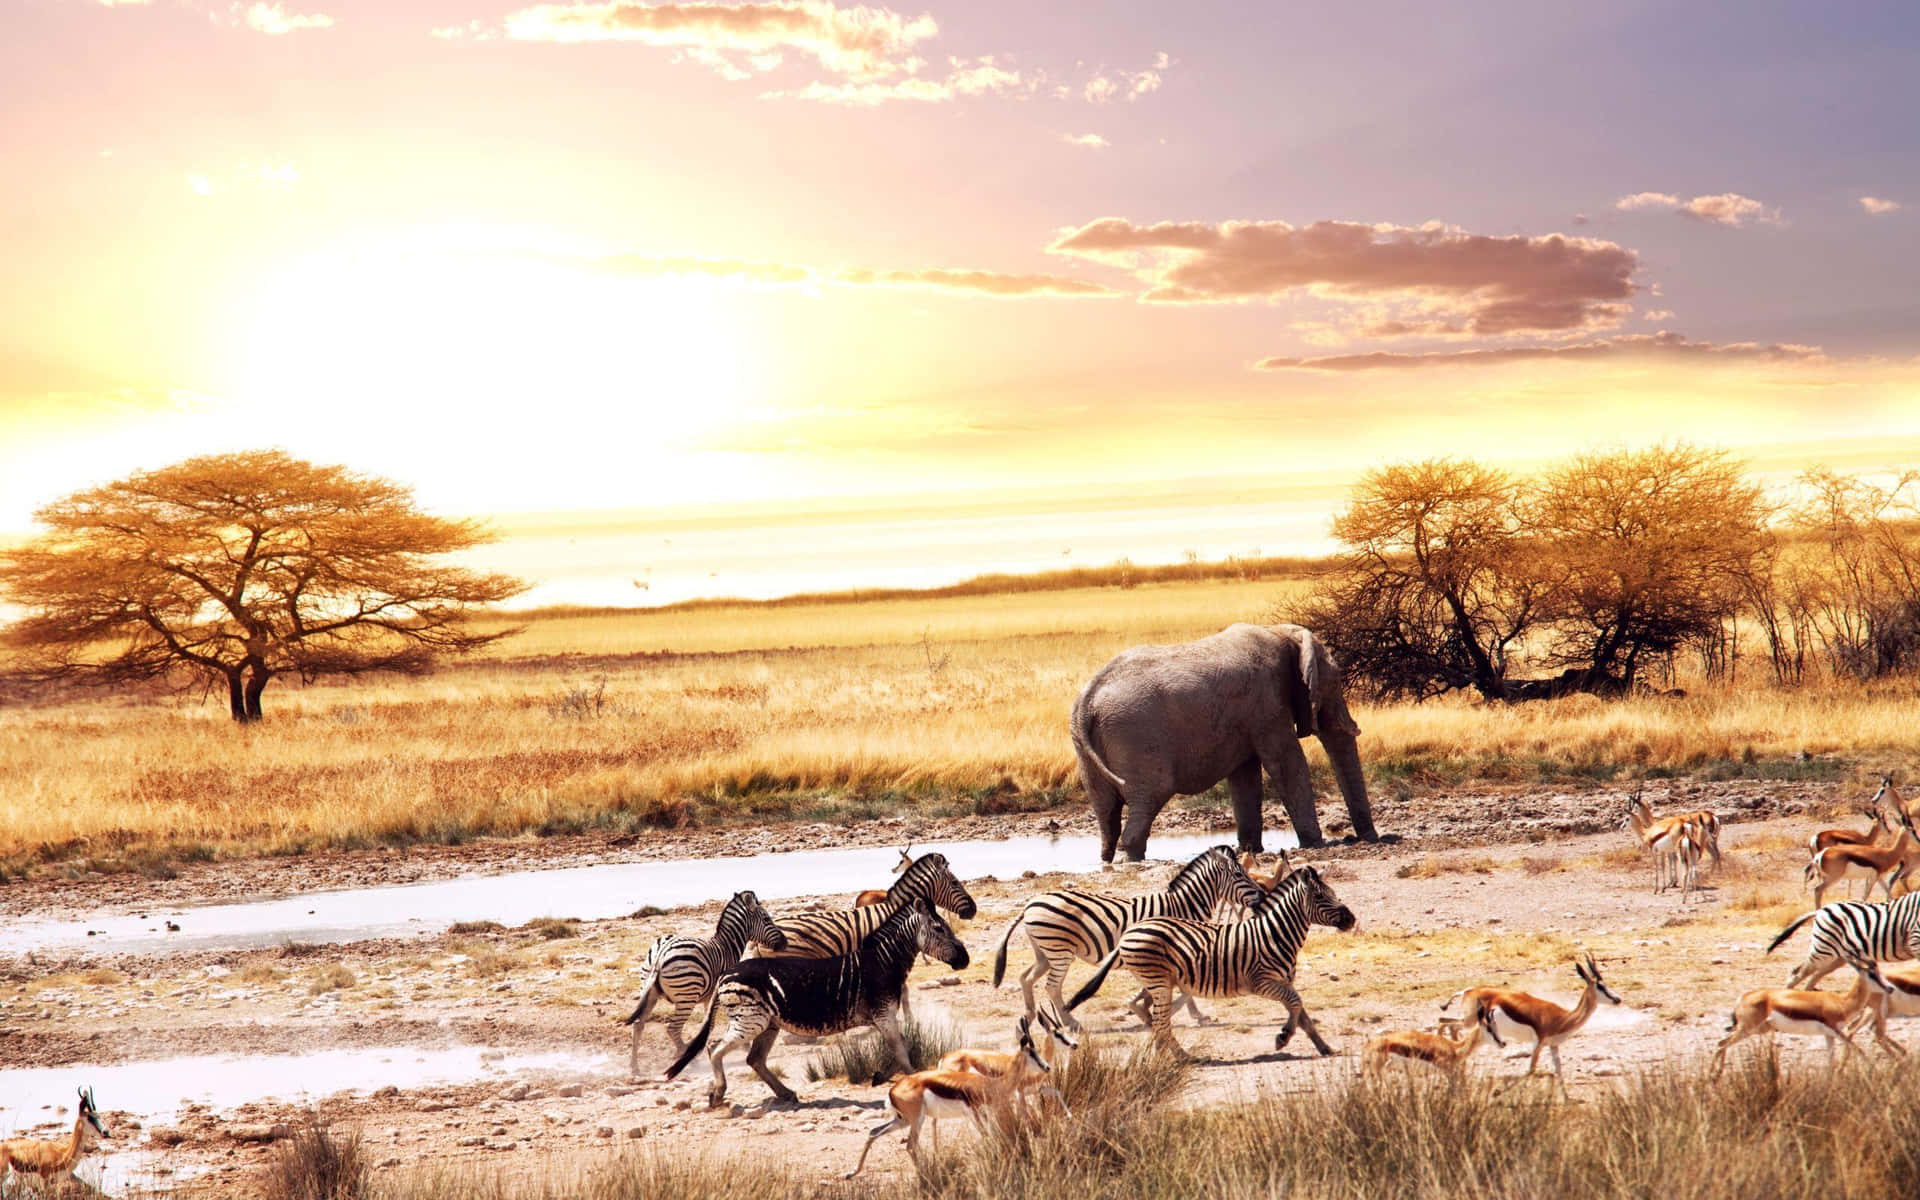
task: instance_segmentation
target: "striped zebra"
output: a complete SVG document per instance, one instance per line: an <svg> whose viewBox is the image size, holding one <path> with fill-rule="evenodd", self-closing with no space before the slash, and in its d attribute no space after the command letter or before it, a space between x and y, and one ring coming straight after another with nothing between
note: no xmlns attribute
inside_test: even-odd
<svg viewBox="0 0 1920 1200"><path fill-rule="evenodd" d="M1061 986L1074 959L1096 963L1113 950L1124 932L1141 921L1161 916L1203 920L1223 901L1232 900L1252 911L1265 895L1227 845L1206 849L1179 870L1163 890L1125 898L1074 889L1048 893L1030 900L1007 928L998 945L993 964L993 986L999 987L1004 976L1008 947L1015 930L1024 922L1035 962L1020 977L1029 1020L1039 1015L1034 986L1044 976L1055 1012L1064 1014L1071 1029L1079 1030L1082 1025L1067 1012ZM1190 994L1182 998L1196 1020L1204 1020Z"/></svg>
<svg viewBox="0 0 1920 1200"><path fill-rule="evenodd" d="M966 920L976 916L978 906L962 884L952 873L945 855L930 852L914 860L887 891L885 902L841 911L801 914L782 921L779 927L787 938L786 956L817 958L854 954L863 940L898 910L921 898Z"/></svg>
<svg viewBox="0 0 1920 1200"><path fill-rule="evenodd" d="M1770 954L1809 920L1813 921L1812 938L1808 957L1795 969L1786 986L1792 988L1810 988L1831 971L1854 960L1873 962L1920 958L1920 892L1910 892L1883 905L1859 901L1840 901L1800 916L1780 932L1766 950Z"/></svg>
<svg viewBox="0 0 1920 1200"><path fill-rule="evenodd" d="M702 939L670 934L658 938L650 949L641 974L642 983L638 1005L623 1023L631 1027L630 1071L639 1076L639 1046L643 1028L656 1002L663 997L676 1007L666 1023L677 1055L684 1046L682 1030L691 1012L710 999L718 979L739 963L749 941L766 950L777 952L786 948L787 939L751 890L736 893L724 907L712 938Z"/></svg>
<svg viewBox="0 0 1920 1200"><path fill-rule="evenodd" d="M1171 1031L1172 992L1176 987L1198 995L1224 997L1254 993L1278 1000L1289 1010L1286 1025L1275 1038L1275 1049L1284 1048L1297 1027L1303 1027L1321 1055L1334 1053L1318 1033L1293 984L1297 956L1310 924L1322 924L1347 932L1357 921L1313 867L1302 867L1284 878L1247 920L1227 925L1167 917L1146 920L1129 930L1067 1006L1072 1010L1098 992L1115 963L1120 962L1146 985L1147 1012L1134 1008L1153 1027L1155 1037L1175 1046Z"/></svg>

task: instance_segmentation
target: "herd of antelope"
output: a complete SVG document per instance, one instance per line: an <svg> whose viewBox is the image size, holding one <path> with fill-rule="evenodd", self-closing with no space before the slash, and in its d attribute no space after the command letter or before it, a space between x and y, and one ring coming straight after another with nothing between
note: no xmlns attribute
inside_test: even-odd
<svg viewBox="0 0 1920 1200"><path fill-rule="evenodd" d="M1265 996L1288 1012L1276 1051L1303 1029L1320 1055L1331 1055L1295 985L1298 956L1310 925L1352 930L1358 921L1314 866L1292 867L1282 852L1277 871L1261 876L1251 856L1217 845L1182 866L1161 889L1125 897L1072 887L1035 896L1022 905L995 946L991 982L1002 985L1013 934L1024 927L1034 962L1018 977L1025 1005L1012 1051L955 1049L931 1069L914 1071L902 1023L908 1006L907 976L922 956L964 970L970 953L941 913L972 919L978 907L943 855L902 850L889 888L860 893L850 908L775 919L750 890L731 897L711 937L661 936L648 952L631 1026L630 1069L640 1074L640 1033L660 1001L673 1006L666 1025L677 1055L664 1078L674 1079L705 1049L712 1074L708 1103L719 1106L726 1095L725 1057L735 1050L782 1102L798 1099L766 1060L780 1032L815 1038L871 1026L885 1039L898 1072L887 1092L890 1119L870 1132L852 1174L861 1170L875 1141L904 1126L915 1165L921 1125L949 1117L983 1117L1030 1093L1067 1101L1048 1081L1078 1045L1076 1009L1100 990L1116 965L1142 985L1129 1006L1155 1038L1179 1054L1171 1017L1181 1005L1204 1024L1196 997ZM1871 1025L1876 1046L1905 1053L1885 1032L1889 1016L1920 1015L1920 961L1882 968L1883 961L1920 960L1920 895L1912 869L1920 862L1920 801L1904 802L1888 775L1864 810L1874 821L1866 830L1824 829L1809 838L1805 876L1816 906L1775 937L1769 952L1811 921L1813 946L1784 988L1751 990L1740 996L1713 1060L1717 1072L1732 1046L1755 1035L1782 1033L1823 1037L1831 1066L1839 1049L1858 1055L1852 1036ZM1559 1047L1583 1028L1601 1004L1620 1004L1590 953L1573 964L1584 990L1572 1008L1512 988L1466 987L1447 1000L1434 1030L1391 1031L1368 1039L1359 1058L1365 1075L1398 1063L1459 1077L1481 1043L1533 1045L1524 1081L1538 1075L1542 1050L1552 1059L1551 1077L1565 1095ZM1691 902L1704 864L1720 865L1720 821L1707 809L1658 816L1636 788L1621 820L1652 859L1655 891L1677 888ZM85 1089L70 1138L0 1141L0 1171L52 1184L67 1179L96 1136L106 1136L89 1089ZM1842 965L1855 969L1854 983L1845 993L1810 990ZM1074 960L1094 964L1094 973L1070 999L1061 986ZM1825 903L1828 888L1864 881L1864 898ZM681 1036L688 1017L705 1006L704 1024L690 1041Z"/></svg>

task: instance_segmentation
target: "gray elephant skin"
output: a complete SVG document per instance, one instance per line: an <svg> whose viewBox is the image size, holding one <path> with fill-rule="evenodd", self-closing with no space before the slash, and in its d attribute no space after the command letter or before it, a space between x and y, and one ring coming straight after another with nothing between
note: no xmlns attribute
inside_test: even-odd
<svg viewBox="0 0 1920 1200"><path fill-rule="evenodd" d="M1224 778L1229 782L1240 849L1261 851L1261 770L1273 777L1301 846L1319 845L1323 839L1314 805L1309 768L1299 740L1317 736L1331 761L1356 834L1370 841L1376 837L1356 740L1359 730L1346 705L1340 674L1328 651L1307 628L1289 624L1265 626L1242 623L1191 643L1132 647L1105 664L1080 694L1072 712L1072 736L1083 780L1101 832L1102 860L1111 862L1117 845L1131 861L1143 859L1153 819L1172 796L1203 793Z"/></svg>

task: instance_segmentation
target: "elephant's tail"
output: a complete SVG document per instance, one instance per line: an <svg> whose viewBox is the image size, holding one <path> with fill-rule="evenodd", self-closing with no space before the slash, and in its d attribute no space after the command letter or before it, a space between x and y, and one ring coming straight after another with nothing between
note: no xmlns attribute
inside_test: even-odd
<svg viewBox="0 0 1920 1200"><path fill-rule="evenodd" d="M1007 928L997 946L993 962L992 979L992 986L997 989L1001 985L1004 975L1009 945L1014 932L1023 923L1026 913L1024 906Z"/></svg>
<svg viewBox="0 0 1920 1200"><path fill-rule="evenodd" d="M1122 790L1126 787L1126 781L1113 772L1104 762L1092 746L1091 735L1093 717L1087 699L1094 685L1089 684L1088 689L1082 692L1075 704L1071 724L1072 742L1081 764L1090 766L1114 788Z"/></svg>
<svg viewBox="0 0 1920 1200"><path fill-rule="evenodd" d="M1120 955L1120 950L1117 948L1104 958L1097 966L1094 974L1074 995L1067 1003L1066 1008L1071 1012L1099 991Z"/></svg>

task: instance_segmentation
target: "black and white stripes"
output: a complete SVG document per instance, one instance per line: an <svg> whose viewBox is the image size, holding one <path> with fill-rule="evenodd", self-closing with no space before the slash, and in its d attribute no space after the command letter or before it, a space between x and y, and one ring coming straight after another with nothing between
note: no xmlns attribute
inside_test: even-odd
<svg viewBox="0 0 1920 1200"><path fill-rule="evenodd" d="M794 957L822 957L853 954L863 940L898 910L922 899L963 919L971 919L977 912L977 904L951 870L944 854L929 853L914 860L888 890L887 899L879 904L842 911L801 914L779 923L788 943L784 953Z"/></svg>
<svg viewBox="0 0 1920 1200"><path fill-rule="evenodd" d="M650 949L642 971L640 1001L623 1023L631 1026L630 1071L639 1074L638 1050L642 1030L655 1003L663 997L675 1007L666 1024L677 1054L685 1046L681 1030L692 1011L711 998L718 978L738 964L749 941L774 953L786 949L787 939L751 890L736 893L722 911L712 938L702 939L669 934L658 938Z"/></svg>
<svg viewBox="0 0 1920 1200"><path fill-rule="evenodd" d="M1813 921L1812 940L1808 956L1786 983L1788 988L1810 988L1836 968L1854 961L1874 962L1920 958L1920 892L1910 892L1884 905L1858 901L1841 901L1810 912L1790 923L1768 946L1769 954L1808 921Z"/></svg>
<svg viewBox="0 0 1920 1200"><path fill-rule="evenodd" d="M1292 983L1297 956L1311 923L1349 931L1356 919L1314 869L1306 866L1283 879L1247 921L1221 925L1176 918L1151 918L1128 930L1067 1007L1075 1008L1097 992L1116 961L1145 983L1148 1011L1141 1014L1153 1027L1156 1037L1171 1041L1170 1021L1174 989L1207 996L1264 995L1280 1001L1288 1008L1288 1022L1274 1043L1283 1048L1297 1027L1303 1026L1321 1055L1333 1053L1320 1037Z"/></svg>
<svg viewBox="0 0 1920 1200"><path fill-rule="evenodd" d="M1024 923L1035 962L1020 978L1029 1019L1038 1014L1034 984L1044 977L1053 1006L1076 1030L1080 1024L1067 1013L1061 986L1074 959L1094 963L1113 951L1123 933L1141 921L1161 916L1203 920L1223 901L1233 901L1251 911L1261 903L1265 893L1252 881L1230 847L1223 845L1207 849L1184 866L1162 890L1125 898L1071 888L1048 893L1029 901L1008 927L995 950L993 984L997 988L1003 979L1009 942L1015 930Z"/></svg>

